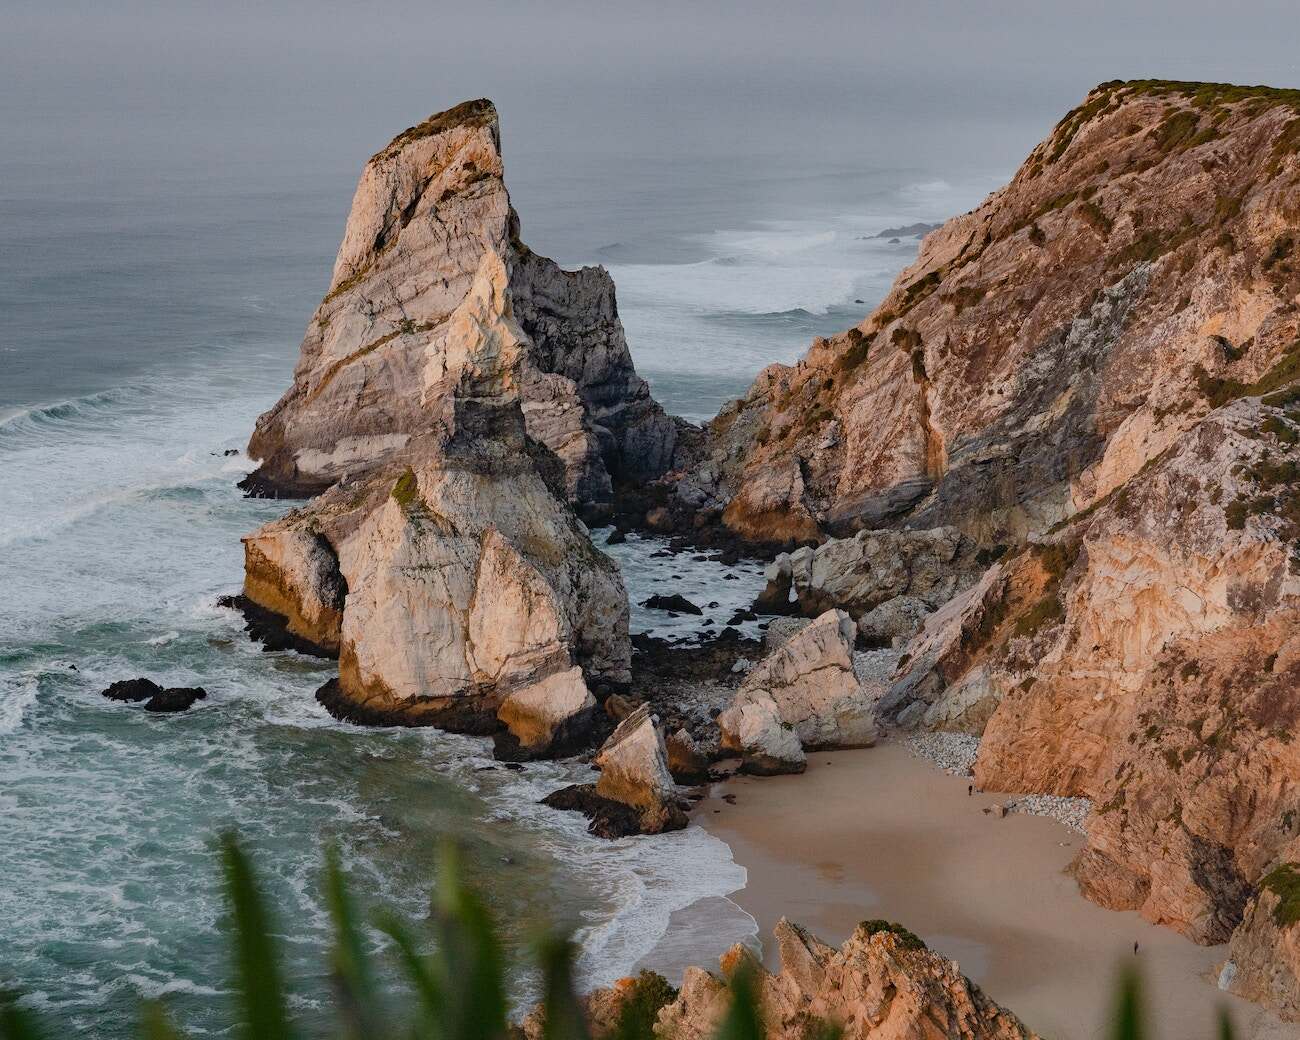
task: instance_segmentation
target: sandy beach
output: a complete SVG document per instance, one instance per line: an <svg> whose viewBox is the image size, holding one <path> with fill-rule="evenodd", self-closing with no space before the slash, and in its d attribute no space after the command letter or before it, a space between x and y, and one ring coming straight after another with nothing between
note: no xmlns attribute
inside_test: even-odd
<svg viewBox="0 0 1300 1040"><path fill-rule="evenodd" d="M715 786L712 797L697 808L693 818L728 843L748 874L747 886L731 898L756 919L765 940L782 914L808 927L828 942L840 943L860 920L881 916L907 925L1040 1034L1062 1040L1103 1038L1118 968L1136 958L1145 979L1148 1006L1158 1040L1214 1036L1217 1007L1228 1006L1240 1037L1262 1040L1297 1036L1297 1030L1258 1007L1221 992L1215 983L1227 947L1200 948L1173 932L1147 923L1136 914L1107 911L1085 900L1064 870L1084 840L1081 834L1051 819L1012 813L1004 819L982 811L1002 799L992 794L967 795L967 779L948 775L899 744L884 743L872 749L811 754L805 775L760 779L743 777Z"/></svg>

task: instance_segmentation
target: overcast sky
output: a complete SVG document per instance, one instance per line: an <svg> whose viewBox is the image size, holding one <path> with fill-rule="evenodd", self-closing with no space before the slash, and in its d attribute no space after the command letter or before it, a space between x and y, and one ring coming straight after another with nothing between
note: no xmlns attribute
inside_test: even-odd
<svg viewBox="0 0 1300 1040"><path fill-rule="evenodd" d="M345 165L351 171L394 132L459 99L490 95L503 113L508 154L573 153L677 154L685 150L822 157L897 154L913 161L1010 168L1091 85L1106 79L1151 76L1300 85L1300 4L1295 0L1157 0L893 2L586 0L343 3L299 0L62 3L57 0L0 0L0 150L30 169L95 158L112 168L181 160L222 168L264 163L277 169Z"/></svg>

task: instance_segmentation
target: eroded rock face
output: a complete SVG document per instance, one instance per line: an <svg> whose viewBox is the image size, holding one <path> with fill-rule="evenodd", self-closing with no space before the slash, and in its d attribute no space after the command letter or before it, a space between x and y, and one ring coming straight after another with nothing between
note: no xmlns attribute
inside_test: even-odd
<svg viewBox="0 0 1300 1040"><path fill-rule="evenodd" d="M601 748L594 762L601 771L595 792L602 797L623 803L640 811L642 833L653 833L680 828L685 825L684 817L677 805L676 789L668 768L664 740L647 705L642 705L618 726Z"/></svg>
<svg viewBox="0 0 1300 1040"><path fill-rule="evenodd" d="M438 725L475 732L499 729L498 710L513 696L504 716L521 743L547 744L569 716L588 710L583 683L618 685L630 680L626 593L615 564L593 547L582 525L558 496L565 480L555 456L528 436L519 390L530 343L514 318L507 271L497 254L486 252L466 297L436 332L423 380L431 430L412 441L398 462L382 466L362 480L338 484L306 506L261 529L245 543L253 574L245 594L275 603L315 603L317 587L347 589L337 632L340 676L321 698L334 713L357 721ZM555 705L542 705L539 692L522 693L536 683L556 694ZM264 567L265 546L276 546L275 570ZM327 562L338 567L333 577L322 574Z"/></svg>
<svg viewBox="0 0 1300 1040"><path fill-rule="evenodd" d="M868 631L885 635L911 635L917 627L916 607L922 607L922 614L941 605L974 583L984 569L976 543L953 527L915 531L862 531L850 538L829 540L814 548L805 546L791 553L780 553L766 571L767 585L759 597L758 606L780 610L793 600L792 609L813 618L836 607L858 620L872 613ZM908 601L890 608L890 604L900 599Z"/></svg>
<svg viewBox="0 0 1300 1040"><path fill-rule="evenodd" d="M1088 847L1073 867L1085 893L1107 907L1133 909L1204 944L1225 941L1239 922L1259 876L1277 859L1294 859L1300 846L1300 753L1292 735L1300 730L1300 569L1294 556L1300 489L1300 415L1286 409L1294 393L1284 392L1267 404L1252 396L1221 407L1097 506L1042 543L999 563L974 587L928 620L882 707L889 714L919 702L929 723L949 727L964 703L988 718L975 767L976 783L987 789L1086 796L1096 806L1087 823Z"/></svg>
<svg viewBox="0 0 1300 1040"><path fill-rule="evenodd" d="M802 771L805 762L803 749L870 746L877 739L874 705L854 674L852 656L855 627L845 612L831 609L801 629L750 670L728 709L717 718L724 748L742 753L749 771L763 773Z"/></svg>
<svg viewBox="0 0 1300 1040"><path fill-rule="evenodd" d="M1265 876L1258 892L1247 905L1243 921L1233 936L1226 965L1221 977L1227 988L1238 995L1273 1007L1287 1020L1300 1022L1300 929L1297 925L1297 914L1300 910L1300 868L1292 863L1281 865Z"/></svg>
<svg viewBox="0 0 1300 1040"><path fill-rule="evenodd" d="M578 750L588 741L594 725L597 702L586 686L581 668L575 666L508 693L497 710L497 718L506 725L510 741L498 741L497 757L524 758L558 756Z"/></svg>
<svg viewBox="0 0 1300 1040"><path fill-rule="evenodd" d="M642 704L620 723L602 746L594 761L601 774L596 784L570 785L544 798L542 803L556 809L580 811L590 819L589 830L600 837L615 838L636 834L650 834L681 829L687 825L687 816L679 804L673 779L669 771L665 743L648 705Z"/></svg>
<svg viewBox="0 0 1300 1040"><path fill-rule="evenodd" d="M513 311L523 333L515 380L529 436L547 446L564 464L564 493L572 504L598 514L610 507L612 479L639 481L659 476L669 468L676 442L676 426L650 398L647 385L635 373L617 314L613 285L603 268L568 272L523 246L504 184L497 113L489 101L465 102L404 132L368 161L357 189L329 289L308 327L291 389L258 423L248 453L263 463L245 485L258 494L313 494L346 477L353 481L408 454L413 442L431 428L430 393L453 348L447 325L460 308L488 253L494 255L506 272Z"/></svg>
<svg viewBox="0 0 1300 1040"><path fill-rule="evenodd" d="M702 460L681 480L679 502L720 514L731 531L757 542L803 542L866 528L956 526L986 545L1022 542L1102 498L1199 421L1234 384L1250 385L1295 353L1294 298L1300 286L1294 201L1300 167L1294 143L1300 107L1284 94L1200 85L1113 83L1100 86L1033 151L1009 185L924 238L919 257L860 326L814 344L797 366L770 365L741 400L712 421Z"/></svg>
<svg viewBox="0 0 1300 1040"><path fill-rule="evenodd" d="M729 996L725 979L743 966L755 975L765 1034L769 1040L804 1040L819 1023L839 1029L847 1040L931 1040L941 1036L968 1040L1027 1040L1035 1036L1010 1012L1001 1008L965 977L954 962L932 953L910 932L882 921L862 924L839 949L827 946L803 929L782 918L774 930L782 964L779 973L767 973L744 946L736 946L721 959L721 976L694 967L686 970L678 998L660 1011L655 1031L657 1036L679 1040L712 1040L728 1008Z"/></svg>

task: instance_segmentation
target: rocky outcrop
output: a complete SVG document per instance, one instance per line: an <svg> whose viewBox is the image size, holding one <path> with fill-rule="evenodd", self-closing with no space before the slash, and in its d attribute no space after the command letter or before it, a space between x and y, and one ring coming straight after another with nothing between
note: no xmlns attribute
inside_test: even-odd
<svg viewBox="0 0 1300 1040"><path fill-rule="evenodd" d="M111 700L130 703L144 703L144 710L154 713L172 713L186 710L198 700L206 698L206 691L202 688L164 688L145 677L115 682L101 692L101 696Z"/></svg>
<svg viewBox="0 0 1300 1040"><path fill-rule="evenodd" d="M503 268L514 317L522 333L514 376L528 434L563 461L563 492L570 503L596 515L609 510L614 480L645 481L669 469L676 443L676 425L659 408L634 370L617 312L613 285L603 268L567 272L519 242L519 223L505 190L497 113L490 102L482 99L460 105L405 131L369 160L361 176L327 293L308 326L291 389L258 421L248 454L262 463L245 485L255 494L312 495L344 479L352 482L410 455L413 443L430 429L437 415L430 398L455 348L450 326L489 254Z"/></svg>
<svg viewBox="0 0 1300 1040"><path fill-rule="evenodd" d="M822 1029L834 1029L847 1040L931 1040L940 1036L968 1040L1029 1040L1035 1036L1010 1012L1002 1009L961 973L956 963L931 952L912 932L884 921L863 922L839 949L824 945L808 932L783 918L774 929L781 965L779 973L766 972L745 946L736 946L721 959L721 975L688 967L677 999L660 1010L654 1033L675 1040L712 1040L731 1002L728 979L741 969L751 972L759 1001L764 1035L768 1040L802 1040Z"/></svg>
<svg viewBox="0 0 1300 1040"><path fill-rule="evenodd" d="M1287 1020L1300 1022L1300 911L1300 866L1287 862L1269 872L1262 880L1257 895L1248 903L1242 924L1233 935L1227 962L1221 974L1221 985L1238 995L1273 1007Z"/></svg>
<svg viewBox="0 0 1300 1040"><path fill-rule="evenodd" d="M660 1008L677 998L677 993L662 976L644 969L636 977L625 977L606 987L595 990L579 998L579 1007L592 1040L613 1040L617 1037L646 1037L651 1034ZM518 1024L525 1040L546 1040L546 1020L545 1007L538 1003Z"/></svg>
<svg viewBox="0 0 1300 1040"><path fill-rule="evenodd" d="M622 721L602 746L594 761L601 774L597 783L567 787L548 796L542 802L552 808L581 811L591 820L590 831L599 836L611 838L676 830L686 826L686 816L679 803L674 782L669 770L664 740L648 705L643 704Z"/></svg>
<svg viewBox="0 0 1300 1040"><path fill-rule="evenodd" d="M333 713L361 722L432 724L474 732L493 732L505 722L531 751L550 743L567 720L588 714L586 683L608 688L630 679L626 595L615 564L593 547L581 523L555 493L564 483L555 457L527 434L519 391L522 359L530 347L514 316L505 266L489 251L464 299L437 334L438 368L427 372L426 403L434 427L411 444L400 463L381 467L364 479L344 482L246 539L246 555L256 579L245 587L246 596L274 603L315 603L319 588L348 590L337 625L340 676L321 695ZM266 558L276 562L272 573L261 564ZM273 572L275 595L265 591ZM544 705L543 689L557 698Z"/></svg>
<svg viewBox="0 0 1300 1040"><path fill-rule="evenodd" d="M840 608L856 619L870 618L862 631L872 641L914 634L922 617L974 583L987 562L974 542L953 527L914 531L862 531L850 538L827 540L815 548L808 546L777 555L765 572L767 583L757 602L760 607L779 611L791 609L812 618L830 609Z"/></svg>
<svg viewBox="0 0 1300 1040"><path fill-rule="evenodd" d="M718 717L722 748L742 754L747 771L758 773L797 772L804 768L804 749L871 746L877 736L873 704L854 674L852 655L855 626L844 611L830 610L797 632L750 671L726 711Z"/></svg>
<svg viewBox="0 0 1300 1040"><path fill-rule="evenodd" d="M1270 863L1300 854L1300 651L1300 564L1293 549L1300 532L1300 414L1290 410L1300 394L1287 390L1263 399L1251 396L1222 406L1100 503L1039 544L998 564L972 589L929 619L881 708L895 716L925 704L925 720L937 725L965 699L980 703L987 718L974 773L981 788L1087 796L1096 806L1087 823L1088 846L1073 866L1084 892L1107 907L1135 910L1202 943L1223 942L1238 924L1256 883Z"/></svg>
<svg viewBox="0 0 1300 1040"><path fill-rule="evenodd" d="M581 668L575 666L508 693L497 710L497 717L506 727L506 733L497 735L496 757L513 759L561 756L574 753L586 745L591 737L598 708L596 700L586 686Z"/></svg>
<svg viewBox="0 0 1300 1040"><path fill-rule="evenodd" d="M1276 388L1278 365L1295 356L1294 298L1300 287L1294 200L1300 175L1300 93L1210 84L1114 83L1099 86L1031 154L1009 185L926 237L916 260L869 318L841 335L817 340L797 366L770 365L743 398L711 422L703 459L676 484L675 507L700 519L716 518L737 535L761 542L801 542L868 528L955 526L985 545L1022 542L1105 497L1241 386Z"/></svg>

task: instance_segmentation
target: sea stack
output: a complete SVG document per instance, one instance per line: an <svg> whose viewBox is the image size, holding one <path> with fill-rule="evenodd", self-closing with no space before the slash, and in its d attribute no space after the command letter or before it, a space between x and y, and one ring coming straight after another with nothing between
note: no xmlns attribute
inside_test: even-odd
<svg viewBox="0 0 1300 1040"><path fill-rule="evenodd" d="M253 494L319 496L246 538L246 598L281 617L292 635L339 659L339 676L319 696L336 715L362 722L438 725L481 734L510 730L509 751L530 757L576 747L595 714L592 690L622 687L630 679L627 596L615 564L593 547L578 513L598 517L609 511L616 483L657 477L670 467L677 426L656 404L631 364L608 274L597 267L568 272L525 247L504 186L497 113L489 101L462 104L402 133L369 160L361 177L328 291L308 326L291 389L258 423L248 453L262 463L244 484Z"/></svg>
<svg viewBox="0 0 1300 1040"><path fill-rule="evenodd" d="M261 464L244 485L256 495L305 497L402 457L432 422L431 400L453 348L450 326L489 254L506 274L502 292L522 333L513 376L528 435L564 462L564 498L585 512L600 515L610 507L613 482L655 478L670 468L677 432L634 369L618 315L613 283L602 267L568 271L531 251L519 238L519 221L505 188L497 111L489 100L460 103L403 132L369 160L360 178L328 290L308 325L291 389L258 421L248 451Z"/></svg>

